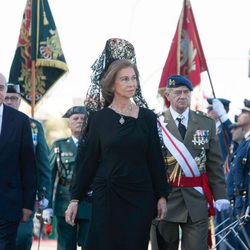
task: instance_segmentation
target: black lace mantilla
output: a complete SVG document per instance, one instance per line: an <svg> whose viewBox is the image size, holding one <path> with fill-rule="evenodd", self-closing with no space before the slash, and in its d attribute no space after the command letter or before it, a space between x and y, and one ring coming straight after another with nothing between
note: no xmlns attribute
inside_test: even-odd
<svg viewBox="0 0 250 250"><path fill-rule="evenodd" d="M129 59L132 63L136 64L136 60L135 53L133 45L129 42L123 39L117 38L113 38L108 40L107 41L105 47L103 51L99 57L94 63L91 68L92 70L91 83L87 92L86 98L84 103L88 111L96 111L102 109L104 106L104 101L101 94L101 87L100 82L106 71L111 63L116 60L121 59ZM133 98L136 105L147 108L148 106L145 100L142 95L141 91L141 87L138 85L135 95Z"/></svg>

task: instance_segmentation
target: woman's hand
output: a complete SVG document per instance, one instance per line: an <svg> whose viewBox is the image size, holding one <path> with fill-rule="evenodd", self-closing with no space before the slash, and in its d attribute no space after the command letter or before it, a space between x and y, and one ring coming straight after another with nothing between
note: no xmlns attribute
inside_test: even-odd
<svg viewBox="0 0 250 250"><path fill-rule="evenodd" d="M65 212L65 220L69 225L74 226L75 224L75 220L78 208L78 201L76 200L71 200L69 204L67 210Z"/></svg>
<svg viewBox="0 0 250 250"><path fill-rule="evenodd" d="M21 221L23 222L27 222L32 214L32 210L31 210L24 208L22 210L22 217Z"/></svg>
<svg viewBox="0 0 250 250"><path fill-rule="evenodd" d="M167 211L167 203L165 198L163 197L162 197L158 200L157 207L157 219L160 220L161 220L166 217Z"/></svg>

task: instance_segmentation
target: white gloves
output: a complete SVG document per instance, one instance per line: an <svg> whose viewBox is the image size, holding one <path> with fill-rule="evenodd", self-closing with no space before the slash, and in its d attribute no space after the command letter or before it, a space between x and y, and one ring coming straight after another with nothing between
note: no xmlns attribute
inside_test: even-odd
<svg viewBox="0 0 250 250"><path fill-rule="evenodd" d="M49 202L48 199L44 198L43 199L39 201L39 208L43 209L42 210L46 208L47 208Z"/></svg>
<svg viewBox="0 0 250 250"><path fill-rule="evenodd" d="M230 205L230 201L226 199L218 199L220 200L216 200L214 205L217 210L219 211L223 211L229 209Z"/></svg>
<svg viewBox="0 0 250 250"><path fill-rule="evenodd" d="M249 206L248 206L245 213L245 217L249 217L250 215L250 211Z"/></svg>
<svg viewBox="0 0 250 250"><path fill-rule="evenodd" d="M52 222L53 214L53 210L52 208L49 208L42 210L42 217L46 225L47 224L51 224Z"/></svg>
<svg viewBox="0 0 250 250"><path fill-rule="evenodd" d="M217 99L214 98L212 102L213 106L213 109L217 114L219 116L222 123L225 122L228 118L226 111L221 101Z"/></svg>

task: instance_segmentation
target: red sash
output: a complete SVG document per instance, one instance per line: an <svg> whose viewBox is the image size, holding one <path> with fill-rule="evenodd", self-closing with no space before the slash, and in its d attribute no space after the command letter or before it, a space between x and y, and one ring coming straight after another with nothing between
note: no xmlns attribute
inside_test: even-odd
<svg viewBox="0 0 250 250"><path fill-rule="evenodd" d="M201 176L195 177L189 177L181 176L180 178L176 178L175 181L171 182L171 185L174 187L192 187L201 186L204 192L204 194L207 200L209 205L208 214L209 216L213 216L215 215L215 211L213 203L213 199L211 191L209 187L207 175L206 173L202 173Z"/></svg>

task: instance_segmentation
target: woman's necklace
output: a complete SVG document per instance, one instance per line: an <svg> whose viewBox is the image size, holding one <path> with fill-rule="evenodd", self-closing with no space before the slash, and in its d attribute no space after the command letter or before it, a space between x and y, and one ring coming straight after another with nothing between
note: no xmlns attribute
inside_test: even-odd
<svg viewBox="0 0 250 250"><path fill-rule="evenodd" d="M124 116L128 116L131 115L133 109L133 105L132 102L130 102L127 107L123 110L120 110L114 106L114 103L112 103L109 105L109 109L110 108L120 115L119 123L122 125L123 125L125 121Z"/></svg>

